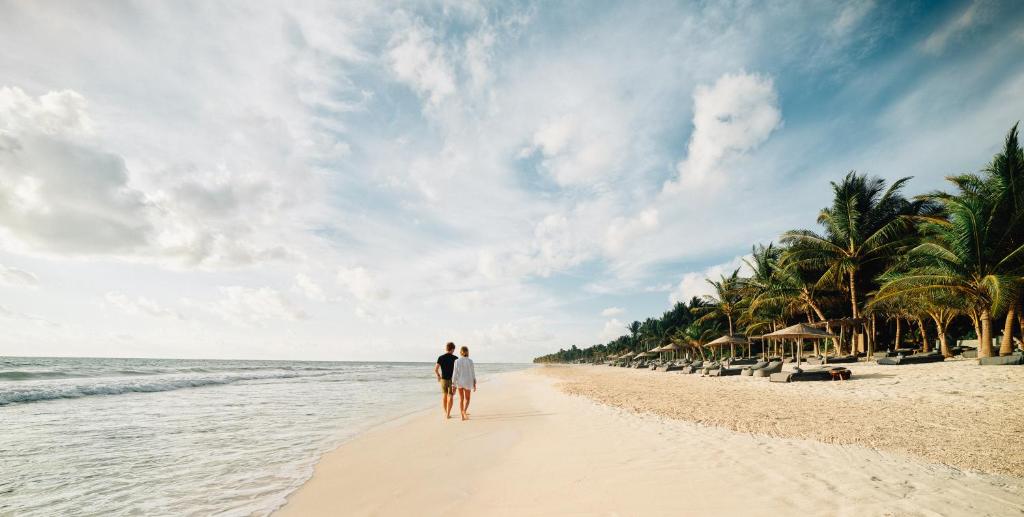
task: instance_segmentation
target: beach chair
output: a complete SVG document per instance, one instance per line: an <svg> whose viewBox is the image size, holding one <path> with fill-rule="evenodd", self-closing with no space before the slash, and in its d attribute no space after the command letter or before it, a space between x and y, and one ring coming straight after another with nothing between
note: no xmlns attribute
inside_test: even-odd
<svg viewBox="0 0 1024 517"><path fill-rule="evenodd" d="M935 362L941 362L945 360L945 358L940 352L930 352L932 353L919 354L908 356L898 355L895 357L878 358L877 364L882 365L894 365L921 364Z"/></svg>
<svg viewBox="0 0 1024 517"><path fill-rule="evenodd" d="M691 374L696 372L700 370L703 366L703 361L697 360L689 364L684 366L680 371L686 374Z"/></svg>
<svg viewBox="0 0 1024 517"><path fill-rule="evenodd" d="M740 375L747 376L752 376L753 371L761 369L765 367L769 364L767 361L758 361L758 362L750 366L743 368Z"/></svg>
<svg viewBox="0 0 1024 517"><path fill-rule="evenodd" d="M852 375L851 371L843 367L837 367L833 368L808 370L803 370L799 369L788 372L779 372L771 375L770 382L781 382L785 383L792 382L817 381L848 380Z"/></svg>
<svg viewBox="0 0 1024 517"><path fill-rule="evenodd" d="M783 364L782 360L773 360L764 367L756 370L752 370L751 376L759 378L769 377L773 374L781 372Z"/></svg>
<svg viewBox="0 0 1024 517"><path fill-rule="evenodd" d="M978 358L978 365L1024 365L1024 354L1015 353L1017 354L1005 356L988 357Z"/></svg>
<svg viewBox="0 0 1024 517"><path fill-rule="evenodd" d="M701 369L701 376L707 376L711 370L716 370L722 367L721 362L715 361L714 362L705 364Z"/></svg>

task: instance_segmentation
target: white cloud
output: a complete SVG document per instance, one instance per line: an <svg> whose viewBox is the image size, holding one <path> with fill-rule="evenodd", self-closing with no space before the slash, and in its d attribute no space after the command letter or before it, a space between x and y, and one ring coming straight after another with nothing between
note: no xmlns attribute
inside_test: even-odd
<svg viewBox="0 0 1024 517"><path fill-rule="evenodd" d="M326 296L322 288L307 275L304 273L298 273L295 277L295 283L297 288L309 299L315 301L326 301Z"/></svg>
<svg viewBox="0 0 1024 517"><path fill-rule="evenodd" d="M927 53L937 55L943 53L949 45L979 24L987 22L991 14L989 10L989 2L985 0L974 0L971 4L952 17L927 37L921 44L921 49Z"/></svg>
<svg viewBox="0 0 1024 517"><path fill-rule="evenodd" d="M861 0L849 4L844 7L830 25L830 32L835 37L843 37L849 34L856 29L873 10L876 4L875 0Z"/></svg>
<svg viewBox="0 0 1024 517"><path fill-rule="evenodd" d="M606 321L602 329L598 334L597 339L599 342L606 343L619 337L626 334L626 324L615 318L609 319L611 320Z"/></svg>
<svg viewBox="0 0 1024 517"><path fill-rule="evenodd" d="M602 310L600 314L604 317L611 317L618 316L624 314L624 309L617 307L609 307Z"/></svg>
<svg viewBox="0 0 1024 517"><path fill-rule="evenodd" d="M4 265L0 263L0 284L11 286L17 286L36 287L39 283L37 275L28 271L14 267Z"/></svg>
<svg viewBox="0 0 1024 517"><path fill-rule="evenodd" d="M723 276L727 276L739 268L741 276L749 276L751 272L744 259L749 259L749 256L739 256L727 262L711 266L699 272L689 272L684 274L681 279L669 295L669 304L688 301L693 297L700 297L714 293L713 287L707 282L708 279L717 281Z"/></svg>
<svg viewBox="0 0 1024 517"><path fill-rule="evenodd" d="M229 322L243 324L261 324L272 320L295 321L301 320L307 317L306 313L291 302L280 292L270 287L253 288L241 286L225 286L218 289L223 298L205 307L209 310L221 316Z"/></svg>
<svg viewBox="0 0 1024 517"><path fill-rule="evenodd" d="M0 225L21 241L44 250L64 253L125 252L145 245L153 230L149 220L155 211L146 196L129 185L127 172L123 159L95 147L87 138L91 124L81 95L71 91L51 92L34 99L18 88L0 87L0 201Z"/></svg>
<svg viewBox="0 0 1024 517"><path fill-rule="evenodd" d="M399 30L389 45L388 56L391 69L398 79L408 84L416 91L428 99L431 105L436 106L456 91L454 72L448 61L445 50L434 41L432 31L420 23L406 20L404 30ZM483 57L478 55L478 59Z"/></svg>
<svg viewBox="0 0 1024 517"><path fill-rule="evenodd" d="M765 141L779 126L782 120L778 104L778 97L771 77L742 72L722 75L712 86L700 85L694 94L693 132L689 141L686 158L677 165L680 185L695 187L714 179L722 162L732 156L749 152ZM668 184L669 189L678 185Z"/></svg>
<svg viewBox="0 0 1024 517"><path fill-rule="evenodd" d="M104 298L106 302L115 307L130 315L147 315L155 317L170 318L182 320L185 319L181 313L175 310L163 306L151 299L140 296L133 299L124 293L118 292L108 292Z"/></svg>
<svg viewBox="0 0 1024 517"><path fill-rule="evenodd" d="M358 267L347 268L343 267L338 269L337 276L337 280L339 284L347 289L354 299L360 302L369 302L385 300L389 298L391 294L389 289L380 285L378 281L370 271L363 267L357 266Z"/></svg>
<svg viewBox="0 0 1024 517"><path fill-rule="evenodd" d="M41 316L21 312L4 305L0 305L0 317L17 322L26 322L34 326L49 328L58 328L60 325Z"/></svg>

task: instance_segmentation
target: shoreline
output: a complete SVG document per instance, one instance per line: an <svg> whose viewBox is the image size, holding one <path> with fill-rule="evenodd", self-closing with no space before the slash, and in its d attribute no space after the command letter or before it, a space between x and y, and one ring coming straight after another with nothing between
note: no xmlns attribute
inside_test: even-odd
<svg viewBox="0 0 1024 517"><path fill-rule="evenodd" d="M424 409L362 433L320 458L310 479L291 495L275 516L351 514L397 515L418 514L436 515L637 514L667 515L716 513L736 515L757 507L763 514L784 515L798 512L812 515L914 513L1017 515L1024 506L1024 478L968 472L915 457L853 445L834 445L811 440L758 435L669 418L653 413L638 413L565 392L546 367L495 375L477 394L470 422L444 421L436 410ZM593 374L597 368L573 367L565 370ZM639 375L671 375L657 372L633 372Z"/></svg>

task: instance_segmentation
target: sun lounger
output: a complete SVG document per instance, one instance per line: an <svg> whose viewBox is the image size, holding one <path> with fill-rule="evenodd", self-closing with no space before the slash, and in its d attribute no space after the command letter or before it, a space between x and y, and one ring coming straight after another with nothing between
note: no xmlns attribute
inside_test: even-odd
<svg viewBox="0 0 1024 517"><path fill-rule="evenodd" d="M940 353L936 352L914 355L910 356L905 356L899 355L895 357L891 357L881 358L877 360L877 364L882 365L893 365L920 364L944 361L945 357Z"/></svg>
<svg viewBox="0 0 1024 517"><path fill-rule="evenodd" d="M758 361L758 362L750 366L743 368L740 375L747 376L751 376L754 370L758 370L766 367L769 363L765 361Z"/></svg>
<svg viewBox="0 0 1024 517"><path fill-rule="evenodd" d="M772 374L770 378L770 382L791 382L814 381L841 380L847 380L853 375L849 370L843 367L832 368L811 370L802 370L798 369L790 372L780 372Z"/></svg>
<svg viewBox="0 0 1024 517"><path fill-rule="evenodd" d="M681 371L686 374L691 374L696 372L700 370L703 366L703 361L697 360L688 365L684 366Z"/></svg>
<svg viewBox="0 0 1024 517"><path fill-rule="evenodd" d="M826 357L825 358L819 357L813 357L807 358L807 363L810 365L835 364L848 363L854 363L858 362L858 357L855 355L846 355L848 356Z"/></svg>
<svg viewBox="0 0 1024 517"><path fill-rule="evenodd" d="M775 360L768 363L765 367L752 371L751 376L760 378L769 377L773 374L780 372L784 363L780 360Z"/></svg>
<svg viewBox="0 0 1024 517"><path fill-rule="evenodd" d="M707 376L711 370L715 370L722 367L721 363L717 361L710 363L706 363L701 369L701 376Z"/></svg>
<svg viewBox="0 0 1024 517"><path fill-rule="evenodd" d="M742 371L742 368L730 368L720 364L719 368L710 370L707 374L708 377L714 377L729 376L740 375Z"/></svg>
<svg viewBox="0 0 1024 517"><path fill-rule="evenodd" d="M1024 365L1024 355L1020 354L1012 354L1014 355L978 358L978 365Z"/></svg>
<svg viewBox="0 0 1024 517"><path fill-rule="evenodd" d="M727 361L729 367L744 365L752 365L757 363L759 359L753 358L739 358L737 359L732 359Z"/></svg>

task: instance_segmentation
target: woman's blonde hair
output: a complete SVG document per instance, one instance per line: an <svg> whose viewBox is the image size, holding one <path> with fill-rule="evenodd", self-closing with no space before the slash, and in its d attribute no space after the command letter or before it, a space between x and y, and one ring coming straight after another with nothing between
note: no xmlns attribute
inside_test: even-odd
<svg viewBox="0 0 1024 517"><path fill-rule="evenodd" d="M469 350L467 346L462 346L460 350L460 354L464 357L468 357L469 353Z"/></svg>

